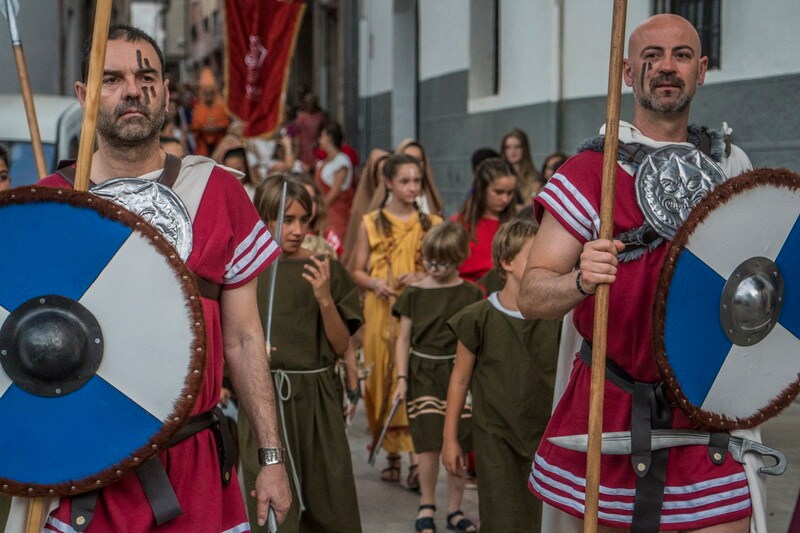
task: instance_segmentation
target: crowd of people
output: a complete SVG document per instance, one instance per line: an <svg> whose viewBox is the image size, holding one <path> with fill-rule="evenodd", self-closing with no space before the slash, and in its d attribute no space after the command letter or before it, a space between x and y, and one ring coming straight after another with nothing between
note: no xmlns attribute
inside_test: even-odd
<svg viewBox="0 0 800 533"><path fill-rule="evenodd" d="M239 431L245 508L227 485L213 493L214 505L193 490L192 460L215 463L214 438L206 436L167 450L163 461L186 513L162 531L266 531L267 506L277 511L282 531L353 532L362 530L346 428L362 395L374 453L386 453L380 479L419 491L419 509L408 521L420 533L436 532L436 486L441 465L447 471L446 525L450 530L499 532L538 531L543 519L542 501L578 519L582 517L586 474L580 455L548 443L543 437L585 432L590 369L584 359L568 354L573 370L557 395L556 378L563 315L575 308L575 325L589 344L596 286L622 279L630 289L611 298L611 332L648 330L655 284L666 247L661 245L628 262L617 261L623 243L597 239L601 153L590 147L571 158L554 152L537 169L527 134L517 127L498 140L498 149L481 147L472 154L473 179L458 210L448 219L424 145L413 139L369 152L362 165L340 126L328 118L313 94L303 90L280 131L268 139L243 138L243 126L226 115L213 75L202 74L198 91L158 82L136 118L110 120L121 101L138 99L133 46L153 64L164 64L158 47L141 31L112 28L106 63L124 79L125 88L104 92L100 115L109 121L101 128L91 176L99 184L113 168L138 176L164 167L164 153L207 156L216 161L204 196L189 268L223 287L219 301L204 300L207 325L216 341L205 379L220 389L223 353L230 377L219 398L240 401ZM706 70L695 31L683 18L657 15L633 31L624 74L636 97L633 124L621 122L620 140L654 147L687 142L688 105ZM707 449L689 446L673 451L677 458L658 472L665 524L696 530L724 523L745 532L751 511L742 466L729 459L721 467L706 460ZM615 511L600 517L602 526L624 528L643 517L631 493L640 483L626 456L604 456L604 496ZM122 530L119 520L150 521L143 495L125 496L135 481L129 478L104 490L94 519L103 530ZM638 384L655 381L655 364L647 356L648 335L614 334L608 350ZM631 394L607 387L607 402L616 405L606 424L618 431L630 430ZM623 231L643 223L630 182L618 182L618 202L627 203L618 224ZM750 167L745 153L730 144L718 162L731 177ZM477 483L480 516L466 516L460 507L467 483ZM48 519L48 530L71 531L69 504L64 504ZM275 291L270 360L260 328L268 316L269 290ZM700 483L707 498L699 503L684 495ZM204 389L203 410L215 404L214 387ZM674 407L671 415L678 428L691 426ZM265 269L281 249L276 278ZM43 185L69 186L53 174ZM119 143L136 132L138 145ZM0 189L7 182L0 156ZM632 166L623 164L618 171L633 175ZM270 240L281 225L280 242ZM283 220L278 219L285 189Z"/></svg>

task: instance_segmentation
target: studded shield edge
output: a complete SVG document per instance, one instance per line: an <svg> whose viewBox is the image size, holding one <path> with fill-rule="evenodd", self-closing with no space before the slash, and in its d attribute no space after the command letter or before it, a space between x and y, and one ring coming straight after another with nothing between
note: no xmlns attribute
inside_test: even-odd
<svg viewBox="0 0 800 533"><path fill-rule="evenodd" d="M800 191L800 175L783 168L779 169L760 168L728 180L713 191L697 205L675 235L661 270L653 313L653 330L651 340L651 351L655 356L660 374L666 385L668 393L682 411L696 424L706 429L727 431L754 427L775 416L788 406L800 392L800 378L778 393L772 403L748 418L732 418L704 410L692 404L683 393L665 352L664 334L666 319L667 299L675 267L680 256L695 228L704 221L715 209L742 191L766 184Z"/></svg>

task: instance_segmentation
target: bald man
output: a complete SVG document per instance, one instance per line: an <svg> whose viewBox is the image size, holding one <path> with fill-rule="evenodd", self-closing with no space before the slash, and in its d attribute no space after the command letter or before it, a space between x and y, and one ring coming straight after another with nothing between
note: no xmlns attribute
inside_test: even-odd
<svg viewBox="0 0 800 533"><path fill-rule="evenodd" d="M557 318L573 310L573 324L584 341L580 350L566 354L574 360L567 384L534 457L529 487L543 502L579 519L583 519L586 476L586 454L557 447L546 440L550 437L587 433L594 292L600 283L611 283L607 358L616 365L615 376L606 380L603 431L626 431L645 436L651 428L692 428L687 416L664 401L655 360L649 349L652 328L651 317L659 274L670 243L647 226L636 196L634 176L642 160L631 155L635 152L647 153L672 145L700 148L730 177L751 169L750 161L740 149L731 145L726 133L689 125L690 104L698 86L703 84L707 66L696 30L682 17L659 14L645 21L631 33L623 72L625 83L633 89L635 101L632 123L620 121L620 144L615 191L614 240L598 239L604 126L599 137L586 142L559 170L535 199L535 213L542 226L531 250L519 300L520 309L527 318ZM759 497L752 498L744 468L729 457L717 465L710 458L707 446L689 446L660 451L644 450L633 464L630 455L602 455L599 523L602 531L628 530L647 531L669 530L747 532Z"/></svg>

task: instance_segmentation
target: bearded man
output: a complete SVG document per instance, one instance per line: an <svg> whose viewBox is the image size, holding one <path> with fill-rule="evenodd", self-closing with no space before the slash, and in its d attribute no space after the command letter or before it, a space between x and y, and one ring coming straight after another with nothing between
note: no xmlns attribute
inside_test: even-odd
<svg viewBox="0 0 800 533"><path fill-rule="evenodd" d="M634 176L643 156L662 148L677 145L707 153L729 178L751 169L750 160L724 133L688 125L690 102L706 75L707 58L701 55L699 35L689 22L675 15L657 15L645 21L631 33L624 68L624 82L633 89L635 99L632 123L620 121L620 147L616 174L613 240L598 239L603 156L603 137L591 140L559 170L535 200L535 213L542 226L531 250L519 300L520 309L527 318L557 318L574 309L574 326L585 341L572 366L570 377L534 457L528 486L542 501L581 520L584 515L587 454L558 447L546 440L551 437L586 433L588 421L591 351L595 292L598 284L612 284L608 314L607 378L603 430L647 434L651 428L694 428L685 414L664 400L655 358L649 348L652 330L651 315L662 265L670 242L650 229L637 200ZM634 466L629 455L602 455L601 464L599 519L600 531L647 531L670 530L748 532L751 516L759 516L761 496L757 481L749 487L744 467L729 456L715 465L707 446L687 446L645 453L646 459Z"/></svg>
<svg viewBox="0 0 800 533"><path fill-rule="evenodd" d="M169 88L163 72L163 54L151 37L130 26L110 27L103 74L97 128L97 151L92 155L91 176L92 187L118 177L138 177L170 184L186 205L193 227L193 247L186 264L196 277L202 298L208 349L204 379L192 415L202 417L214 408L219 400L223 371L223 355L239 397L253 422L254 437L260 442L262 467L253 491L258 501L258 520L264 524L270 505L282 521L292 500L282 459L282 451L263 333L256 302L256 278L280 252L236 177L204 157L170 157L159 147L159 134L169 101ZM158 454L182 514L176 517L162 516L137 475L130 474L91 497L64 498L47 519L47 530L63 532L81 531L236 532L250 530L235 470L221 474L216 428L206 427ZM44 186L69 187L75 170L67 167L39 182ZM78 100L85 105L90 41L83 50L82 81L75 84ZM82 508L76 522L76 507Z"/></svg>

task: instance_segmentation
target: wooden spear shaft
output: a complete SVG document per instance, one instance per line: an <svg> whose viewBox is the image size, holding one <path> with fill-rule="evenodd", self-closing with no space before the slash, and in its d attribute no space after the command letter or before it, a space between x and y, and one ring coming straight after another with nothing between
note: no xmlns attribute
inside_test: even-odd
<svg viewBox="0 0 800 533"><path fill-rule="evenodd" d="M95 11L95 16L88 74L86 82L86 93L83 118L76 169L75 190L88 192L92 158L94 150L95 131L99 106L100 94L102 87L102 80L111 12L112 0L97 0Z"/></svg>
<svg viewBox="0 0 800 533"><path fill-rule="evenodd" d="M28 71L21 40L19 36L14 8L10 0L0 0L5 2L16 66L31 139L35 162L39 179L45 178L47 171L41 137L35 110L34 100L29 78Z"/></svg>
<svg viewBox="0 0 800 533"><path fill-rule="evenodd" d="M599 491L602 430L609 300L610 285L598 285L595 302L595 316L593 330L593 340L588 435L586 494L584 520L584 533L596 533L598 525ZM615 0L613 9L612 32L609 69L606 123L601 198L600 231L600 239L613 239L613 215L618 143L621 90L621 84L627 4L627 0Z"/></svg>
<svg viewBox="0 0 800 533"><path fill-rule="evenodd" d="M105 57L111 10L111 0L97 0L96 4L92 46L90 54L89 70L86 85L86 97L77 164L75 186L75 190L82 191L88 191L96 123ZM26 529L26 533L40 533L44 517L46 500L42 498L34 498L29 501Z"/></svg>

